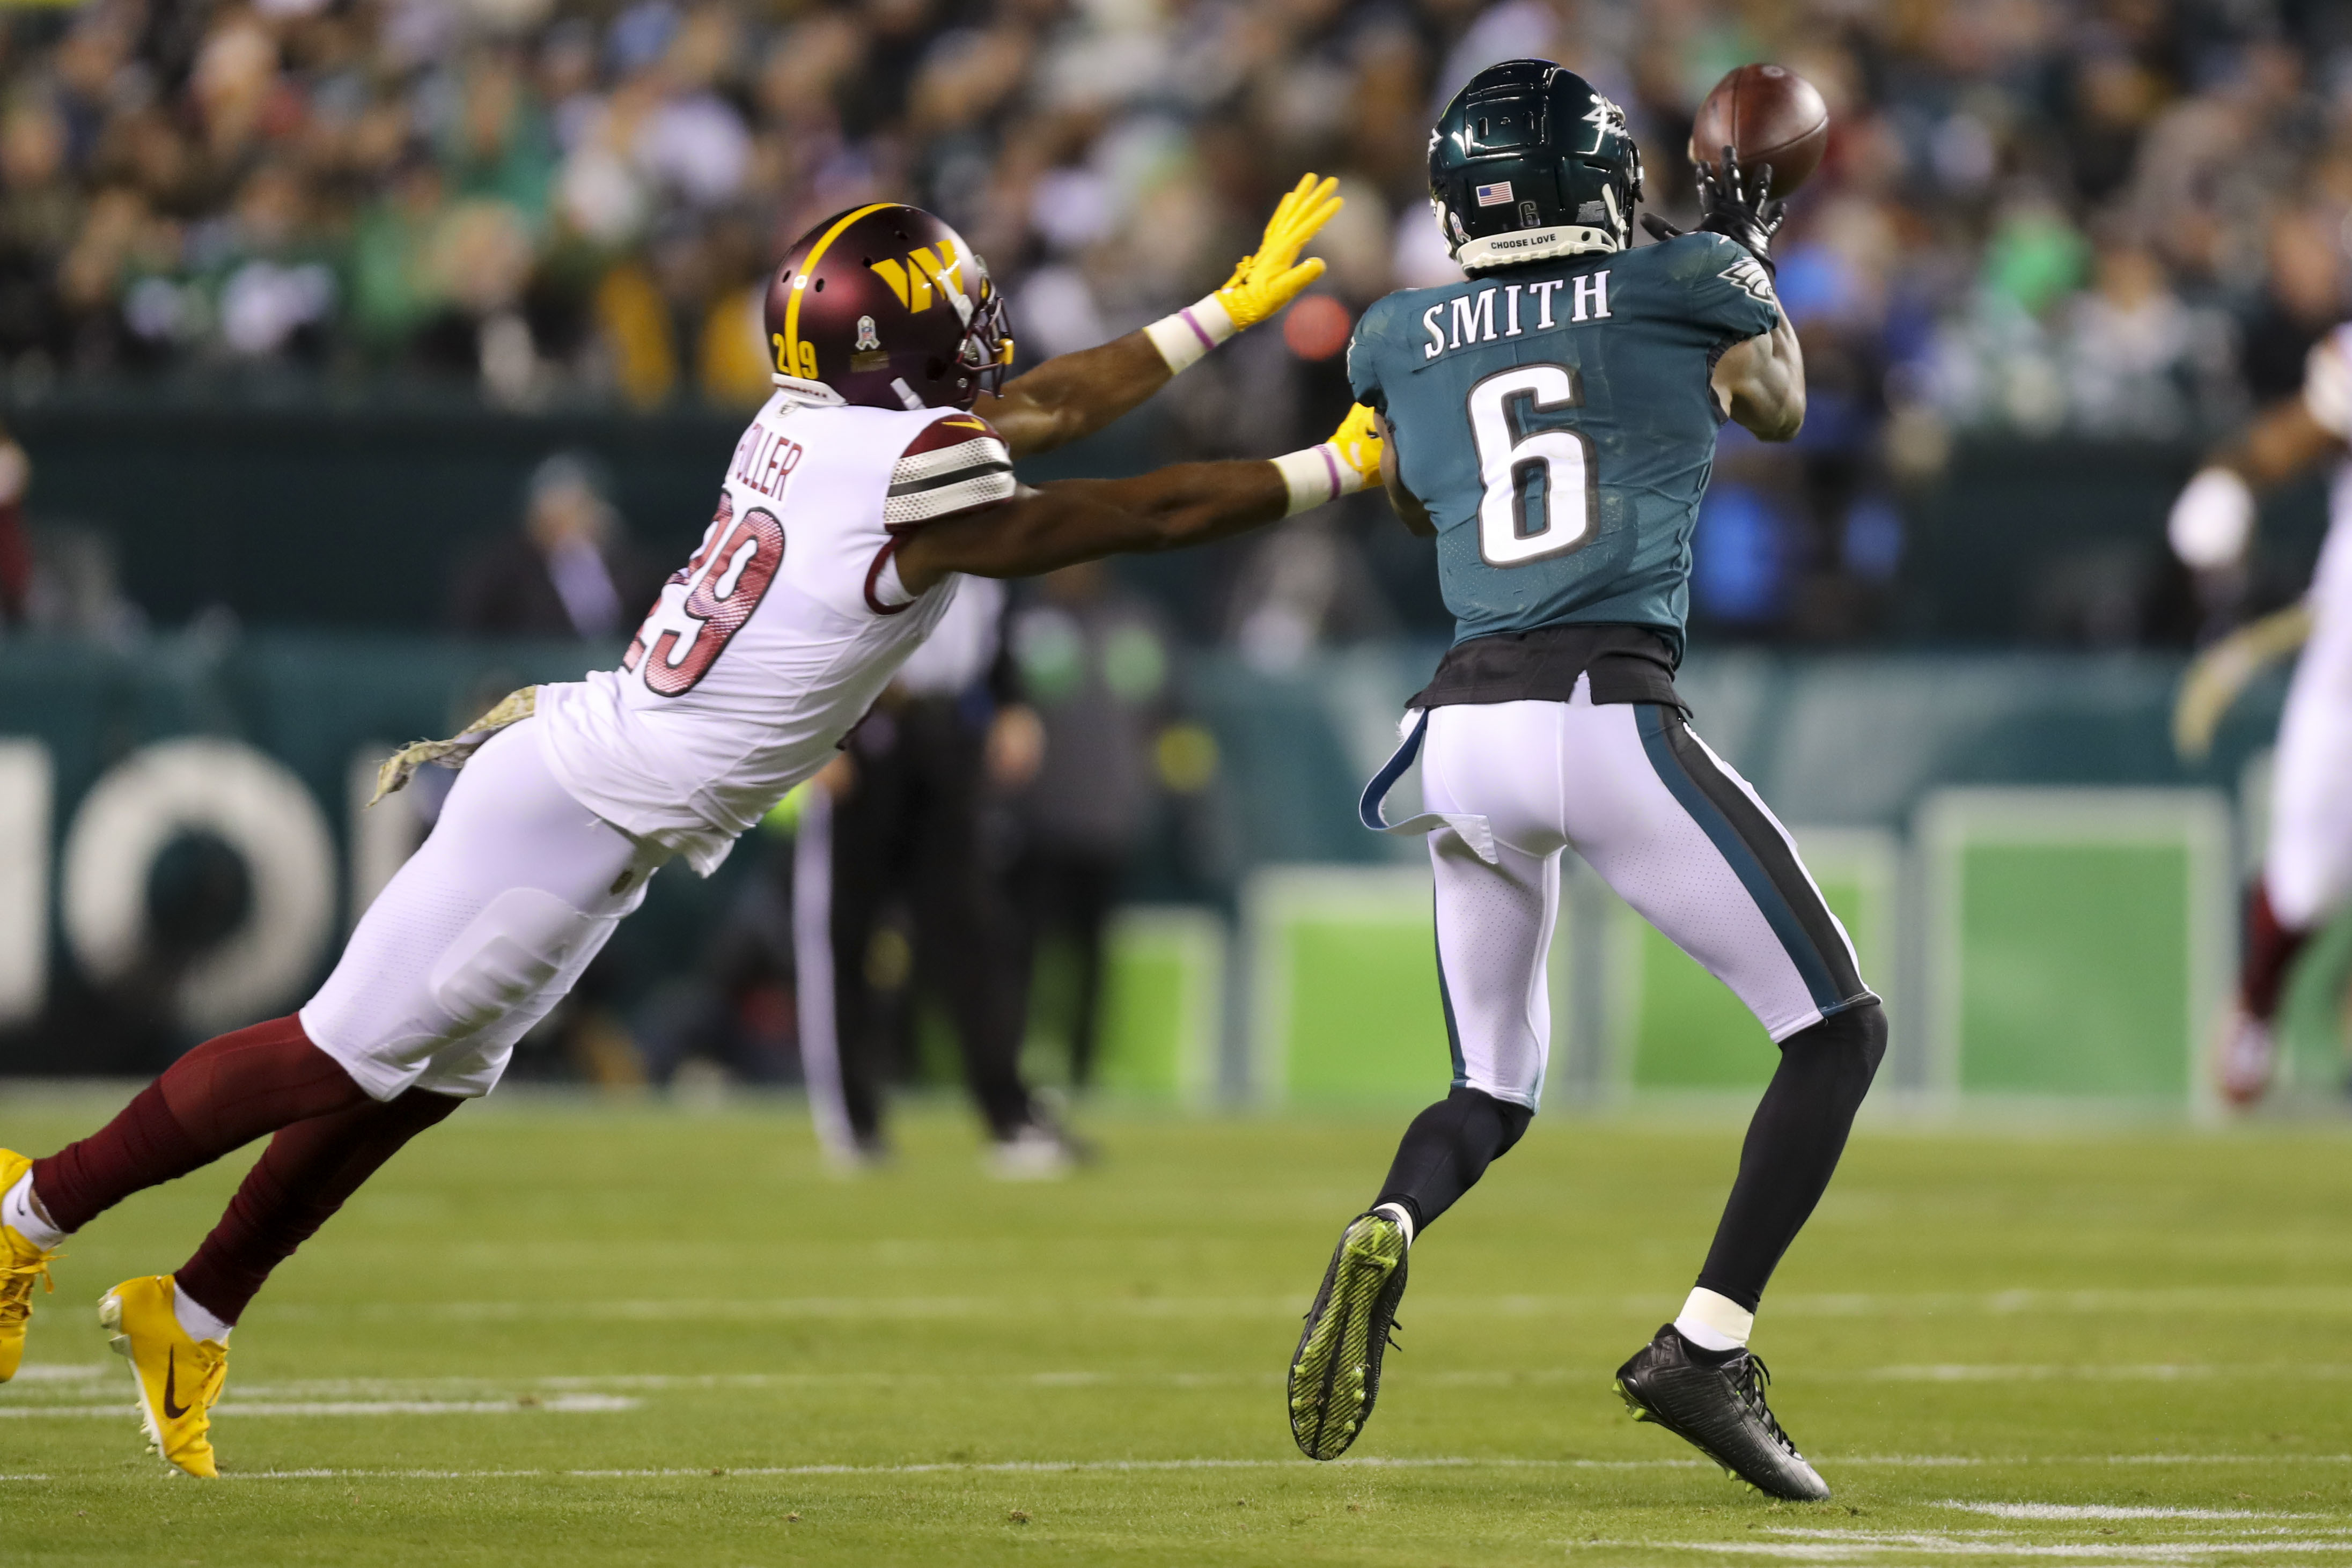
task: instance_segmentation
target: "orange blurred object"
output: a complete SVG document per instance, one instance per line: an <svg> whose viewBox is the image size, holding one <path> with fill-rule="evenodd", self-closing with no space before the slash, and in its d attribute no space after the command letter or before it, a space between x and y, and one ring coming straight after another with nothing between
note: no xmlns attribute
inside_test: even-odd
<svg viewBox="0 0 2352 1568"><path fill-rule="evenodd" d="M1344 305L1329 296L1310 294L1298 299L1290 308L1282 325L1285 342L1294 353L1304 360L1320 361L1345 350L1352 333L1352 319Z"/></svg>

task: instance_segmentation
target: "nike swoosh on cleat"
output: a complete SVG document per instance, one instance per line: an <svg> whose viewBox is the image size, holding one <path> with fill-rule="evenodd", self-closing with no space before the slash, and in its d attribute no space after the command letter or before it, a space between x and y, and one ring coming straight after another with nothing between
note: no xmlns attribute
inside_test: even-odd
<svg viewBox="0 0 2352 1568"><path fill-rule="evenodd" d="M176 1349L171 1352L167 1364L167 1378L163 1405L166 1419L176 1420L187 1414L187 1406L175 1405L173 1392L176 1369Z"/></svg>

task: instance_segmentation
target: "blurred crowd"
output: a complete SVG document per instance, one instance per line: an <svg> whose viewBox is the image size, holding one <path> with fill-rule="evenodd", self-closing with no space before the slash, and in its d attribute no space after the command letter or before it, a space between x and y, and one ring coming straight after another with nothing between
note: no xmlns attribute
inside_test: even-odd
<svg viewBox="0 0 2352 1568"><path fill-rule="evenodd" d="M2352 193L2352 8L2326 0L94 0L10 13L0 26L0 361L18 397L68 375L461 383L516 407L580 398L749 404L766 391L757 318L764 271L811 222L856 201L900 196L956 223L1006 283L1024 358L1084 346L1135 327L1215 286L1299 170L1337 172L1349 204L1319 244L1332 268L1319 293L1171 391L1158 439L1189 455L1268 451L1311 437L1346 399L1337 359L1354 312L1387 290L1455 277L1426 214L1423 157L1435 108L1485 63L1532 54L1568 62L1627 107L1647 156L1653 204L1688 217L1685 142L1694 106L1731 65L1778 58L1820 85L1833 112L1832 147L1781 240L1780 295L1807 338L1813 418L1794 458L1727 446L1696 590L1701 621L1851 632L1902 557L1895 493L1968 432L2190 440L2294 384L2306 343L2345 309ZM1306 619L1392 626L1380 576L1306 527L1275 565L1301 593L1231 609L1226 633L1280 657Z"/></svg>
<svg viewBox="0 0 2352 1568"><path fill-rule="evenodd" d="M1559 57L1629 107L1649 157L1654 203L1680 204L1690 111L1727 66L1777 57L1823 88L1837 131L1827 171L1800 204L1782 291L1794 313L1899 374L1895 392L1961 423L2163 434L2209 421L2292 377L2299 340L2340 308L2352 172L2352 19L2322 0L90 0L9 14L0 69L0 349L17 375L276 361L467 376L509 400L578 384L650 402L687 392L731 402L760 393L755 282L802 228L835 207L879 196L919 200L955 221L1009 283L1024 343L1048 353L1122 331L1213 285L1298 169L1339 172L1351 206L1324 243L1342 306L1452 275L1424 217L1422 157L1433 108L1476 68L1513 55ZM1311 311L1293 348L1328 354L1331 319Z"/></svg>

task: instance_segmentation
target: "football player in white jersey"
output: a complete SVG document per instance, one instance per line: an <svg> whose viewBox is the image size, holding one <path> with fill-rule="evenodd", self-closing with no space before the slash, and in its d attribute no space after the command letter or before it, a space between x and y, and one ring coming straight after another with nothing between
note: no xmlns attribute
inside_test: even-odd
<svg viewBox="0 0 2352 1568"><path fill-rule="evenodd" d="M1188 464L1129 479L1021 486L1012 460L1088 433L1134 406L1223 337L1276 312L1322 270L1297 252L1339 204L1310 175L1283 203L1262 246L1216 294L1140 333L1050 362L1000 388L1013 353L1002 303L981 260L936 216L902 204L866 204L818 225L787 256L766 305L776 392L740 438L700 548L666 586L619 668L514 694L455 740L413 746L386 767L389 788L425 759L464 765L431 836L369 907L323 988L298 1013L220 1037L191 1051L100 1132L39 1161L0 1150L0 1381L17 1369L33 1292L68 1234L129 1194L185 1174L267 1133L275 1135L200 1251L174 1274L126 1280L101 1299L100 1318L132 1364L150 1443L185 1473L215 1474L207 1414L225 1383L228 1331L267 1276L407 1139L497 1083L514 1041L554 1005L673 855L707 873L788 789L817 772L948 606L962 575L1024 576L1118 552L1166 549L1222 538L1350 493L1378 473L1378 442L1355 416L1332 441L1275 461Z"/></svg>
<svg viewBox="0 0 2352 1568"><path fill-rule="evenodd" d="M2309 352L2303 392L2266 411L2247 432L2191 479L2172 508L2168 529L2176 554L2200 575L2238 573L2253 531L2256 490L2283 483L2326 461L2336 462L2327 534L2302 608L2309 627L2282 716L2273 776L2268 841L2263 864L2247 893L2240 984L2216 1062L2221 1089L2235 1103L2251 1104L2267 1090L2276 1064L2275 1016L2292 964L2312 935L2352 899L2352 462L2344 461L2352 429L2352 322L2326 335Z"/></svg>

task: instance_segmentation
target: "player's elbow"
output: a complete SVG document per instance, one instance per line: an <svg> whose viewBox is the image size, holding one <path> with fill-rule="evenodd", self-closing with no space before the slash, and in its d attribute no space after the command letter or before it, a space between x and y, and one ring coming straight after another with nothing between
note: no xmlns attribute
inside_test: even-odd
<svg viewBox="0 0 2352 1568"><path fill-rule="evenodd" d="M1153 551L1178 549L1202 541L1212 535L1218 515L1213 508L1197 506L1179 506L1153 511L1146 517L1143 531L1147 541L1142 548Z"/></svg>
<svg viewBox="0 0 2352 1568"><path fill-rule="evenodd" d="M1050 406L1040 406L1033 422L1026 446L1015 455L1031 455L1054 451L1090 433L1086 411L1075 406L1056 404Z"/></svg>
<svg viewBox="0 0 2352 1568"><path fill-rule="evenodd" d="M1760 404L1750 418L1741 421L1759 439L1769 443L1784 443L1794 439L1801 431L1806 413L1806 398L1801 383L1787 389L1777 398Z"/></svg>

